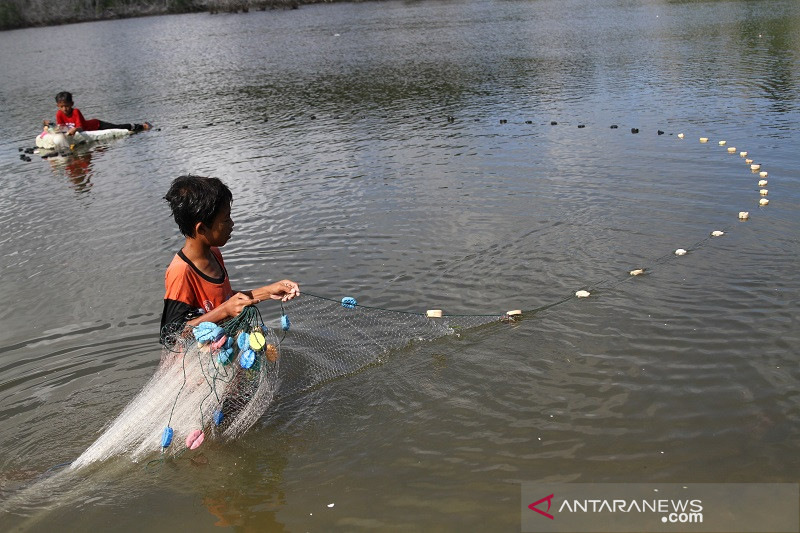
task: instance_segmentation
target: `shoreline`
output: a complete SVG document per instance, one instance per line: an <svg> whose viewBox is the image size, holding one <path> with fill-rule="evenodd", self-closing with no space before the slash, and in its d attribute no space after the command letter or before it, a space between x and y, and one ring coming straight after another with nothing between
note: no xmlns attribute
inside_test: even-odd
<svg viewBox="0 0 800 533"><path fill-rule="evenodd" d="M282 9L297 9L302 5L309 5L323 3L345 2L350 0L172 0L163 0L155 2L138 1L124 3L120 0L109 2L112 6L100 12L86 9L76 0L66 0L51 11L43 13L28 6L24 0L11 0L0 5L0 31L7 31L38 27L57 26L78 23L176 14L199 13L206 12L210 14L225 13L246 13L250 11L262 11Z"/></svg>

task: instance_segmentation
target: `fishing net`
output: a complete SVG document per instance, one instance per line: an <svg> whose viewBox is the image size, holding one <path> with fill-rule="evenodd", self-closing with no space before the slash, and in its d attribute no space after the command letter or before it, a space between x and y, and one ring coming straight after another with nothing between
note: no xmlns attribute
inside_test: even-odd
<svg viewBox="0 0 800 533"><path fill-rule="evenodd" d="M291 327L281 339L280 346L282 362L280 396L296 393L332 379L350 374L370 364L379 363L390 353L404 348L415 342L429 341L470 328L505 319L507 315L440 315L441 312L415 313L358 305L355 299L347 297L337 300L305 293L301 297L286 303L282 309L285 315L291 318Z"/></svg>
<svg viewBox="0 0 800 533"><path fill-rule="evenodd" d="M265 412L276 396L293 394L357 371L415 342L429 341L469 328L509 318L505 315L444 315L439 311L413 313L359 305L352 297L339 300L306 294L285 304L267 303L272 320L265 323L257 307L246 307L240 315L220 325L208 322L166 333L161 361L153 377L100 437L71 466L76 468L120 454L129 454L135 461L158 450L165 454L175 454L198 447L206 439L236 439L248 430Z"/></svg>

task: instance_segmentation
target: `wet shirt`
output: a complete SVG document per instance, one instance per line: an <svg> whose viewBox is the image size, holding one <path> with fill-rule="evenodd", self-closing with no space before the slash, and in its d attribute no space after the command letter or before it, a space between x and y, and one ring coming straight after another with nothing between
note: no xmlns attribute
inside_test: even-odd
<svg viewBox="0 0 800 533"><path fill-rule="evenodd" d="M161 322L161 342L164 342L165 326L169 326L168 330L179 327L187 321L197 317L215 308L230 298L233 293L221 253L218 248L212 247L211 251L219 264L223 273L221 278L212 278L201 272L180 250L174 257L166 271L164 305Z"/></svg>
<svg viewBox="0 0 800 533"><path fill-rule="evenodd" d="M77 108L73 108L70 116L67 116L64 112L59 109L56 113L56 123L60 126L65 126L69 128L75 127L87 131L94 131L99 129L100 125L100 121L97 119L86 120Z"/></svg>

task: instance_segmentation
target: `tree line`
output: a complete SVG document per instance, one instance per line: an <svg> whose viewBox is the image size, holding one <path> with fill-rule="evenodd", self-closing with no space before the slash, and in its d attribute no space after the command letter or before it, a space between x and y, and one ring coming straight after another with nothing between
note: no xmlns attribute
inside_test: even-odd
<svg viewBox="0 0 800 533"><path fill-rule="evenodd" d="M311 3L324 0L0 0L0 30L90 21L164 14L185 13L207 11L212 13L221 12L246 12L252 9L264 10L274 8L297 8L300 3Z"/></svg>

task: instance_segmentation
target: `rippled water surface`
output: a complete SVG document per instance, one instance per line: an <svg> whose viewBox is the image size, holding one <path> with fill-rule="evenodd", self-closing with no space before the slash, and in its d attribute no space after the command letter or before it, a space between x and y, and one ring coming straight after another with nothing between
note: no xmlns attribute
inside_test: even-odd
<svg viewBox="0 0 800 533"><path fill-rule="evenodd" d="M0 522L22 530L214 531L224 528L248 531L518 531L521 481L635 482L799 482L798 314L800 206L800 4L793 1L544 1L322 4L289 11L153 17L0 33L0 100L4 113L0 150L0 294ZM511 309L537 310L511 326L479 328L393 352L365 370L279 400L243 439L151 468L119 458L85 469L65 484L46 470L76 458L149 380L160 358L157 336L166 266L182 241L161 198L174 177L189 172L221 177L233 190L236 231L223 251L235 288L291 276L310 294L357 297L361 304L415 312L437 307L453 313L501 313ZM18 149L32 146L42 120L54 116L54 94L69 89L85 116L111 121L150 120L158 129L61 158L20 160ZM737 153L743 149L768 172L768 207L759 207L758 177ZM278 307L263 303L262 314L276 318ZM629 279L628 270L645 266L647 275ZM562 300L587 287L591 298Z"/></svg>

